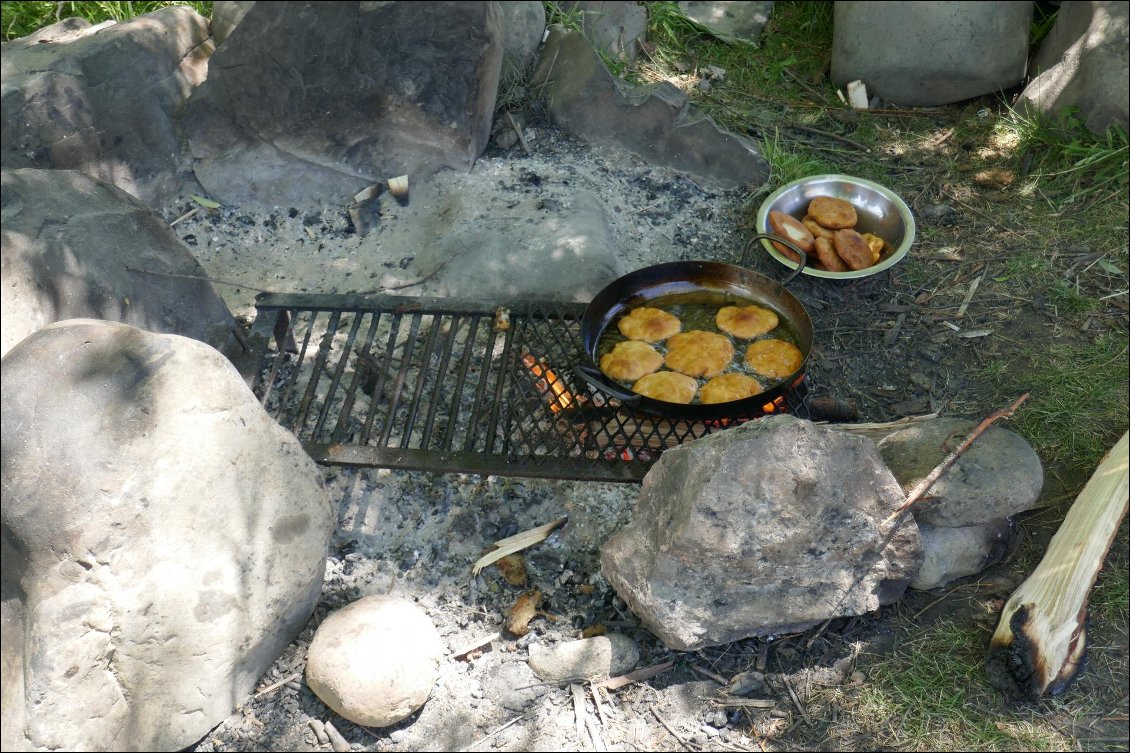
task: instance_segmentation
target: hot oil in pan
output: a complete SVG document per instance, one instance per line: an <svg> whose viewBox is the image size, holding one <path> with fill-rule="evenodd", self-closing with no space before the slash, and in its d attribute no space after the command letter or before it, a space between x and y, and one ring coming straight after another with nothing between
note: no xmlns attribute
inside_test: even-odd
<svg viewBox="0 0 1130 753"><path fill-rule="evenodd" d="M765 302L718 291L697 291L692 293L685 293L662 296L624 309L602 334L597 349L597 364L602 356L608 353L619 343L629 339L621 335L617 326L620 317L627 315L633 308L644 306L661 309L678 317L682 323L682 331L701 330L721 334L731 340L734 346L734 357L730 365L723 373L743 373L755 378L768 391L786 380L764 376L744 364L745 351L754 340L777 339L786 341L801 349L800 340L784 314L776 308ZM718 329L715 319L720 309L726 306L744 306L755 305L774 312L778 318L778 327L770 332L751 340L737 338ZM650 343L664 356L668 353L664 342ZM633 383L614 380L629 389ZM697 379L700 387L708 380ZM697 404L699 400L697 396L692 403Z"/></svg>

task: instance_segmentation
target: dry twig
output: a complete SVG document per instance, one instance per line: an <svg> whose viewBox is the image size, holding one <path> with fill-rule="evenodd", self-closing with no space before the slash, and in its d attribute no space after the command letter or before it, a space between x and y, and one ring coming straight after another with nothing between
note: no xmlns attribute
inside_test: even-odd
<svg viewBox="0 0 1130 753"><path fill-rule="evenodd" d="M675 661L669 661L661 664L643 668L627 674L605 680L598 683L594 683L592 687L603 688L609 690L614 690L627 685L644 680L649 679L673 667Z"/></svg>
<svg viewBox="0 0 1130 753"><path fill-rule="evenodd" d="M984 419L962 443L953 451L908 494L906 500L883 521L883 525L888 524L922 497L925 493L983 432L999 419L1011 417L1021 404L1029 397L1029 393L1024 393L1007 409L996 411Z"/></svg>

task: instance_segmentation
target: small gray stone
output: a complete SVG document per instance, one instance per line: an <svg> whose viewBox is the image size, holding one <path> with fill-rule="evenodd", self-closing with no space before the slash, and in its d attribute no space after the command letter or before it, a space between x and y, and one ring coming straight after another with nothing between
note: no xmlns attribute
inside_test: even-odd
<svg viewBox="0 0 1130 753"><path fill-rule="evenodd" d="M634 641L621 633L566 642L550 647L531 645L529 652L529 666L540 679L547 682L564 682L574 680L596 680L621 675L631 670L639 660L639 650Z"/></svg>
<svg viewBox="0 0 1130 753"><path fill-rule="evenodd" d="M427 700L438 677L439 667L445 648L437 630L424 611L407 599L374 594L358 600L330 614L315 633L308 650L306 676L309 687L324 703L345 718L363 726L382 727L399 722L420 708Z"/></svg>
<svg viewBox="0 0 1130 753"><path fill-rule="evenodd" d="M1014 518L1006 518L985 524L955 528L936 526L920 522L919 527L924 549L924 561L922 567L911 582L910 587L919 590L927 590L943 586L956 579L978 573L1001 560L1015 545L1019 533Z"/></svg>
<svg viewBox="0 0 1130 753"><path fill-rule="evenodd" d="M748 42L756 41L768 19L773 6L772 1L737 2L714 0L680 0L678 6L689 19L702 26L721 39L729 41L738 40Z"/></svg>

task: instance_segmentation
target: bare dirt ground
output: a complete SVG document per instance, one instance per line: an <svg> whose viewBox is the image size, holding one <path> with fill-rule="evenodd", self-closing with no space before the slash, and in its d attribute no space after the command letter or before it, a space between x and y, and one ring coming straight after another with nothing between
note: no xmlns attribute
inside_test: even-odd
<svg viewBox="0 0 1130 753"><path fill-rule="evenodd" d="M598 562L599 544L629 519L637 488L634 485L325 468L328 488L342 504L322 597L308 626L261 680L261 691L192 748L196 751L331 749L318 739L310 720L332 723L354 750L846 750L931 749L930 741L902 735L896 713L869 709L875 658L913 643L915 632L949 620L972 629L985 643L996 624L995 611L1037 560L1070 500L1062 492L1090 474L1090 469L1049 469L1044 498L1048 507L1024 521L1025 544L1037 559L1014 557L980 575L937 592L910 592L898 603L875 613L831 621L819 629L772 640L751 639L698 652L671 652L640 626L603 579ZM987 189L952 173L953 153L939 151L910 170L889 154L891 186L911 203L920 225L912 260L874 277L839 284L805 276L790 286L814 318L816 344L808 372L814 395L856 399L862 420L881 421L930 412L978 418L1002 406L974 366L1015 361L1020 341L1087 336L1060 326L1045 302L1018 300L1009 283L992 281L999 258L1011 250L1007 203ZM476 180L510 180L516 189L568 201L571 186L593 189L610 209L609 223L627 269L678 259L706 258L734 262L751 223L749 197L742 191L672 190L685 184L665 171L642 165L635 157L580 145L548 129L538 129L528 156L519 149L490 150L469 175L451 180L472 191ZM429 615L452 652L497 632L482 652L460 660L448 655L429 702L412 716L389 729L362 728L332 713L303 683L305 651L316 627L333 610L365 595L389 593L412 599ZM242 283L218 286L236 315L252 317L254 290L344 292L369 288L392 271L409 279L400 250L357 258L360 241L351 233L344 210L281 207L258 213L227 209L198 214L176 225L212 279ZM1037 724L1062 749L1126 749L1127 627L1124 620L1091 626L1092 666L1064 699L1012 706L990 692L977 695L978 712L1002 728ZM639 666L674 665L658 675L594 697L586 687L579 698L570 687L540 684L525 662L531 642L555 644L598 624L634 639L642 652ZM470 566L493 541L567 515L570 522L546 541L525 552L530 583L545 593L544 616L531 622L531 633L518 639L501 626L521 589L507 585L493 567L472 578ZM753 685L746 697L766 702L756 705L725 705L719 691L742 673ZM1095 327L1127 327L1125 297L1111 299L1093 319ZM984 685L983 677L941 677L936 681L940 695L949 687ZM784 270L768 254L754 257L753 269L778 279ZM1058 249L1084 264L1104 249ZM983 234L991 228L1001 242L991 254L984 250ZM187 200L165 211L170 222L195 206ZM1114 289L1115 281L1085 275L1082 284ZM1017 734L1014 749L1024 749L1026 737ZM537 183L516 179L534 173Z"/></svg>

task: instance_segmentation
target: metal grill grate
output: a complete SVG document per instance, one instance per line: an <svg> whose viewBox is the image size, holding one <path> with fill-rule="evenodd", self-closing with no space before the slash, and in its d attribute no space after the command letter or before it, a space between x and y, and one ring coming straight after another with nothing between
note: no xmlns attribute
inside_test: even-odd
<svg viewBox="0 0 1130 753"><path fill-rule="evenodd" d="M251 334L252 350L239 368L268 411L297 436L313 459L324 464L585 480L639 481L664 449L727 427L718 422L672 421L632 412L590 391L571 369L585 359L580 331L584 304L527 300L503 304L454 299L342 295L262 294L256 300L258 312ZM802 380L780 408L807 417L806 390ZM509 310L508 327L501 326L500 309Z"/></svg>

